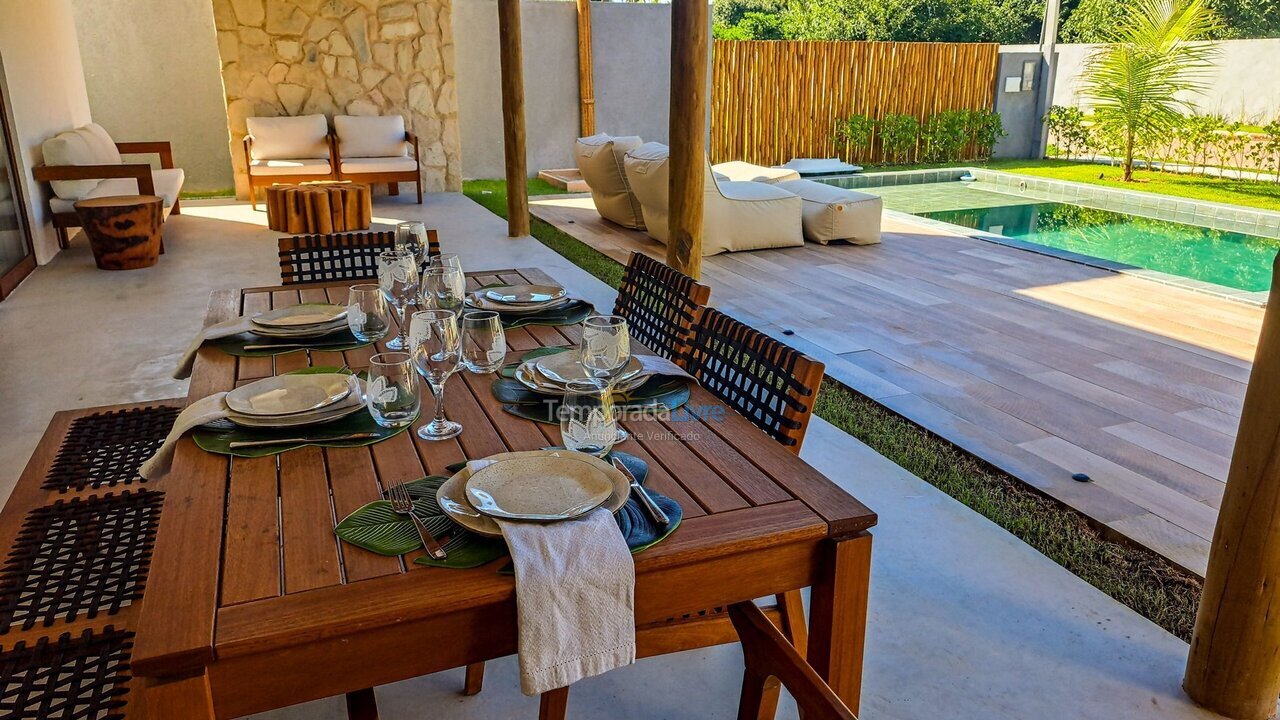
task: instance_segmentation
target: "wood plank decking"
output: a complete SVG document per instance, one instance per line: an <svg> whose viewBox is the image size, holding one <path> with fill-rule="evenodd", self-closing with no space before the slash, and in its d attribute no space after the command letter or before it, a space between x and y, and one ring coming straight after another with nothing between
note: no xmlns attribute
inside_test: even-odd
<svg viewBox="0 0 1280 720"><path fill-rule="evenodd" d="M1196 574L1203 575L1262 315L1262 309L1136 278L887 218L883 244L871 246L832 245L718 255L706 259L702 279L713 287L712 304L768 332L795 331L787 340L827 361L829 374L906 417L1079 510L1119 534L1156 551ZM532 200L532 213L623 263L633 249L664 258L665 248L642 234L602 222L586 196L549 196ZM1070 480L1077 471L1091 475L1091 484Z"/></svg>

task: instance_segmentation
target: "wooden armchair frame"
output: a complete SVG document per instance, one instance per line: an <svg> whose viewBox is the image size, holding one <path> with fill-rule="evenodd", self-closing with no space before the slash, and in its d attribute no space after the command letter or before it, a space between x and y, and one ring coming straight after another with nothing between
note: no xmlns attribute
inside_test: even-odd
<svg viewBox="0 0 1280 720"><path fill-rule="evenodd" d="M35 178L38 182L67 181L95 179L132 178L137 179L139 195L155 195L151 164L145 163L122 163L102 165L71 165L61 166L39 165L32 170ZM174 169L172 148L170 141L145 141L141 142L115 142L116 148L122 154L158 154L162 169ZM68 229L82 226L76 212L54 213L51 217L56 230L60 248L67 248L69 243ZM180 214L180 201L176 198L169 214Z"/></svg>
<svg viewBox="0 0 1280 720"><path fill-rule="evenodd" d="M243 139L243 149L246 173L252 209L257 210L257 189L279 183L298 183L331 180L338 180L337 171L338 163L336 158L335 145L332 133L325 138L329 153L330 172L323 174L289 174L255 175L251 172L252 168L252 150L253 136L246 134Z"/></svg>
<svg viewBox="0 0 1280 720"><path fill-rule="evenodd" d="M411 132L406 131L404 140L412 146L412 155L415 165L414 170L370 173L348 173L342 172L341 142L335 130L331 135L331 154L333 158L334 168L338 179L369 184L387 183L389 196L399 195L398 183L403 182L415 183L418 204L422 204L423 200L419 143L417 137Z"/></svg>

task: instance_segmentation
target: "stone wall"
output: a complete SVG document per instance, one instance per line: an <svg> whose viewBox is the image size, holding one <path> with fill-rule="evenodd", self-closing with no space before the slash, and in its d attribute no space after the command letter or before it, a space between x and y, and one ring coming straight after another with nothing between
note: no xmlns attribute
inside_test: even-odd
<svg viewBox="0 0 1280 720"><path fill-rule="evenodd" d="M239 195L246 196L243 144L246 117L323 113L331 118L336 114L368 115L402 113L407 127L419 137L424 191L460 190L462 177L457 115L451 0L213 0L237 187Z"/></svg>

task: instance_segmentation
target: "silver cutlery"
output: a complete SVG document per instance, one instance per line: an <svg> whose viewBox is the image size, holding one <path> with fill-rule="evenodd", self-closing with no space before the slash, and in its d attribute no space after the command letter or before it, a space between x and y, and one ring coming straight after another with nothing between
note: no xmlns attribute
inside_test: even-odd
<svg viewBox="0 0 1280 720"><path fill-rule="evenodd" d="M391 486L385 493L386 498L391 504L392 510L398 514L408 516L412 521L421 539L428 554L436 560L447 560L447 553L435 538L422 520L413 513L413 501L406 488L402 484Z"/></svg>
<svg viewBox="0 0 1280 720"><path fill-rule="evenodd" d="M631 491L639 496L641 504L659 526L665 526L670 524L670 519L649 495L646 490L637 480L630 470L618 458L614 457L611 463L629 479Z"/></svg>
<svg viewBox="0 0 1280 720"><path fill-rule="evenodd" d="M375 432L362 432L336 436L331 436L319 438L309 438L303 437L283 438L264 440L242 441L233 441L228 444L229 449L236 449L260 447L265 447L274 445L302 443L339 441L376 438L379 434Z"/></svg>
<svg viewBox="0 0 1280 720"><path fill-rule="evenodd" d="M352 344L351 342L343 342L341 343L318 344L310 343L286 343L254 344L246 345L242 348L247 351L295 348L304 348L324 351L327 348L332 348L345 347Z"/></svg>

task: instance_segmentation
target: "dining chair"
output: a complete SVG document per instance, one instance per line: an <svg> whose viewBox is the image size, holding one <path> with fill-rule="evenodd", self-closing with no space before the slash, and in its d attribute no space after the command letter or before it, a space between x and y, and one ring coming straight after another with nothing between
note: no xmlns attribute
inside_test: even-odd
<svg viewBox="0 0 1280 720"><path fill-rule="evenodd" d="M308 235L281 237L278 242L281 279L283 285L350 280L369 280L377 277L377 256L384 250L395 246L395 233L388 231ZM428 257L435 257L441 254L437 230L428 230Z"/></svg>
<svg viewBox="0 0 1280 720"><path fill-rule="evenodd" d="M643 253L633 252L630 257L620 286L613 313L626 318L631 335L654 352L669 359L677 359L683 354L698 309L709 301L711 288Z"/></svg>
<svg viewBox="0 0 1280 720"><path fill-rule="evenodd" d="M786 639L755 604L750 602L731 605L727 612L741 642L745 667L738 714L739 720L757 720L763 716L770 717L768 696L776 693L778 682L788 688L805 720L857 720L855 715L830 688L790 642Z"/></svg>

